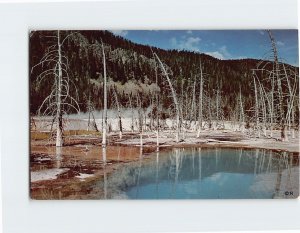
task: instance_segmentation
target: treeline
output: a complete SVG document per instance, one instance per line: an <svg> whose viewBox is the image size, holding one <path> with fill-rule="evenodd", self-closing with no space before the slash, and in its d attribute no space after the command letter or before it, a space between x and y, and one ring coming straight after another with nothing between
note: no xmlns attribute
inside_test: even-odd
<svg viewBox="0 0 300 233"><path fill-rule="evenodd" d="M191 120L196 120L198 114L197 107L192 105L198 95L192 93L199 93L200 89L198 82L201 71L203 75L203 96L206 100L203 107L211 111L204 111L204 117L209 118L208 114L219 115L217 120L237 118L240 93L243 104L243 110L250 120L255 114L253 110L255 103L253 84L253 71L261 61L253 59L231 60L220 60L205 54L186 51L164 50L134 43L121 37L115 35L108 31L61 31L62 49L67 60L68 75L73 85L70 85L70 95L75 96L82 112L89 111L91 106L96 110L103 110L103 72L102 55L100 47L101 40L103 41L106 58L106 65L108 81L108 109L116 106L116 93L120 107L132 107L137 95L139 96L139 106L147 109L154 101L154 94L159 92L161 109L168 109L172 102L169 88L157 63L153 56L154 51L164 63L166 67L182 106L182 116ZM31 31L30 36L29 62L30 78L30 113L35 115L44 100L51 90L51 75L42 82L37 82L39 76L47 67L47 62L41 66L36 66L51 47L53 43L53 37L57 31ZM272 69L272 63L263 68ZM262 77L260 82L264 85L265 81ZM194 111L190 111L191 105ZM165 114L171 114L166 111Z"/></svg>

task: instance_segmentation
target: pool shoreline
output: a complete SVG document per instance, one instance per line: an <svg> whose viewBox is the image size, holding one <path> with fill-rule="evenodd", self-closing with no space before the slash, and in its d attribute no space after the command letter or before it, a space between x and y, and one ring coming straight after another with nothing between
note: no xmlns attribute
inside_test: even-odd
<svg viewBox="0 0 300 233"><path fill-rule="evenodd" d="M56 162L57 148L47 141L39 140L31 140L30 163L30 173L34 175L34 164L51 168L68 169L68 171L62 170L58 170L58 173L51 176L54 179L46 180L41 180L30 183L30 197L35 200L56 199L94 199L93 195L86 194L84 189L89 189L90 186L96 185L97 181L101 180L103 176L103 164L101 161L102 152L101 140L84 136L82 137L79 136L68 139L66 146L61 148L64 159L60 165L52 165ZM247 150L258 149L262 149L271 150L275 152L287 152L292 153L294 157L299 159L299 143L297 138L288 142L282 142L272 138L241 138L239 133L231 132L221 132L213 133L203 132L200 138L191 138L191 135L186 134L186 139L181 141L180 143L176 143L173 138L165 138L158 148L160 153L167 152L175 148L227 148ZM139 142L139 134L125 133L121 141L111 133L107 153L107 163L105 167L107 175L117 170L119 166L127 166L128 163L137 162L142 155L143 159L147 160L155 156L157 149L156 142L156 138L151 137L145 133L143 142L142 151ZM69 184L73 188L67 196L56 195L57 189L66 190ZM83 171L78 171L78 166L73 164L75 159L84 167ZM217 137L221 138L226 136L227 141L214 139ZM45 186L47 190L42 190ZM38 158L40 160L33 161Z"/></svg>

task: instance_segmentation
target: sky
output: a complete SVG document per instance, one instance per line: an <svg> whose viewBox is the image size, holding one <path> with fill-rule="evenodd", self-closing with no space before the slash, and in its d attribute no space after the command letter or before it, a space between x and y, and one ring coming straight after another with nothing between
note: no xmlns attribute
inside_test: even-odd
<svg viewBox="0 0 300 233"><path fill-rule="evenodd" d="M149 45L165 49L188 50L207 54L223 60L230 59L255 58L256 59L269 59L271 54L271 46L268 34L265 30L114 30L113 33L140 44ZM273 37L275 38L279 55L282 60L287 63L298 66L299 61L298 50L298 34L297 30L272 30Z"/></svg>

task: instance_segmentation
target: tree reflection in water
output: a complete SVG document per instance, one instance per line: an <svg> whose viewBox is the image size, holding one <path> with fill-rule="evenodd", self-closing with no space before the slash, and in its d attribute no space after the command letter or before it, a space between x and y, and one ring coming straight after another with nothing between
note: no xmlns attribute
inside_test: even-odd
<svg viewBox="0 0 300 233"><path fill-rule="evenodd" d="M116 171L110 176L114 182L110 183L128 198L139 199L193 198L275 198L282 197L284 189L289 189L296 190L298 185L296 173L299 173L298 161L297 156L284 152L279 152L257 149L231 149L220 148L214 149L192 148L174 148L169 152L159 152L153 153L149 159L143 161L143 151L141 147L139 162L128 164ZM112 178L119 175L118 179ZM297 195L298 191L294 194Z"/></svg>

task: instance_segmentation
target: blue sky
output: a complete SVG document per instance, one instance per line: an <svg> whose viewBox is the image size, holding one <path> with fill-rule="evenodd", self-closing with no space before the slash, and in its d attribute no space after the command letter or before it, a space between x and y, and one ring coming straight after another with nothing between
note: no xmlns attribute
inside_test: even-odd
<svg viewBox="0 0 300 233"><path fill-rule="evenodd" d="M182 50L182 49L204 53L205 53L220 59L237 59L246 58L267 59L270 55L270 48L271 50L270 40L266 31L262 30L145 30L114 30L113 33L121 36L134 42L142 44L155 46L164 49L175 49ZM290 64L298 66L299 57L298 56L298 34L297 30L271 30L276 41L279 55L284 61Z"/></svg>

